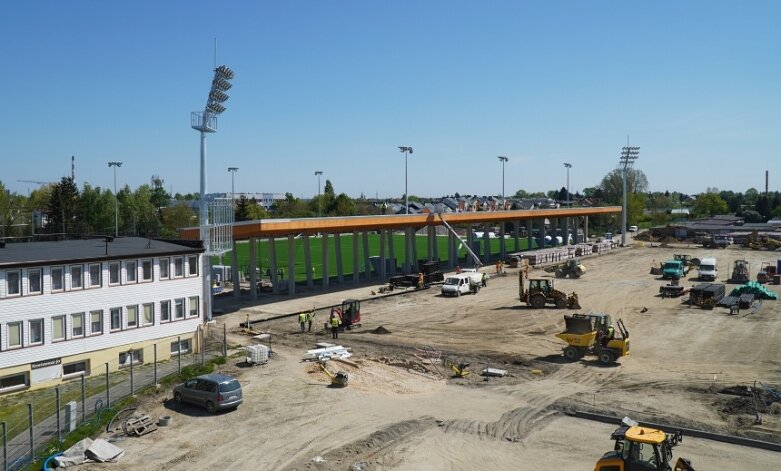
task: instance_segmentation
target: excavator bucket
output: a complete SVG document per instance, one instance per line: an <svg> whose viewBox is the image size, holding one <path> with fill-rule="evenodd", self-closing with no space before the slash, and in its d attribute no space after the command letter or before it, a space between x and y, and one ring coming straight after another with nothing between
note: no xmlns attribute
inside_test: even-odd
<svg viewBox="0 0 781 471"><path fill-rule="evenodd" d="M567 298L567 307L570 309L581 309L581 307L579 303L578 295L577 294L573 292Z"/></svg>
<svg viewBox="0 0 781 471"><path fill-rule="evenodd" d="M691 464L690 460L683 458L678 458L674 470L677 471L695 471L694 467Z"/></svg>

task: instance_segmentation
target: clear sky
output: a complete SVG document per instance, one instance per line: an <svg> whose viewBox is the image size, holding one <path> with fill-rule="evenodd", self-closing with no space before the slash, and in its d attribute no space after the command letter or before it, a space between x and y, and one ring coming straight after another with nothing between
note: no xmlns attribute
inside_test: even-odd
<svg viewBox="0 0 781 471"><path fill-rule="evenodd" d="M636 166L647 174L651 189L698 193L710 187L740 191L764 188L764 170L770 170L770 190L779 190L781 134L781 1L419 1L71 1L4 2L0 19L0 83L5 111L0 117L0 178L11 190L23 193L37 185L16 180L56 181L70 173L70 156L76 155L76 183L112 188L111 159L125 162L117 173L118 184L136 187L158 174L173 193L199 191L199 134L190 128L190 112L203 110L213 71L213 39L218 38L218 60L237 74L217 133L208 137L208 191L231 191L230 166L237 166L236 191L290 192L307 199L318 191L314 170L322 170L337 190L352 196L400 197L404 191L404 158L396 146L413 146L409 162L409 190L411 195L500 194L502 182L501 154L511 158L505 168L505 190L548 191L566 185L564 162L571 162L570 191L596 185L617 163L626 140L642 148Z"/></svg>

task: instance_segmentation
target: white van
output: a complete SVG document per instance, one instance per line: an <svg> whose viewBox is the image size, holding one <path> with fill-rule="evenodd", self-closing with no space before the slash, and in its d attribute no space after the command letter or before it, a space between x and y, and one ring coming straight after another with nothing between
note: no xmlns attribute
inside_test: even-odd
<svg viewBox="0 0 781 471"><path fill-rule="evenodd" d="M703 258L700 262L698 270L698 274L699 280L706 281L716 281L717 275L717 262L715 258Z"/></svg>

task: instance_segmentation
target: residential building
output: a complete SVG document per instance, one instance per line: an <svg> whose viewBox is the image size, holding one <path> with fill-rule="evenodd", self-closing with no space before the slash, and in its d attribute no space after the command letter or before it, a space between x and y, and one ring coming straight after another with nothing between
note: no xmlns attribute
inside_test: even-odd
<svg viewBox="0 0 781 471"><path fill-rule="evenodd" d="M0 394L48 386L84 375L97 374L126 367L134 364L154 361L150 346L155 345L154 356L158 361L199 348L197 334L203 323L201 258L204 250L200 241L170 241L131 237L6 244L0 241Z"/></svg>

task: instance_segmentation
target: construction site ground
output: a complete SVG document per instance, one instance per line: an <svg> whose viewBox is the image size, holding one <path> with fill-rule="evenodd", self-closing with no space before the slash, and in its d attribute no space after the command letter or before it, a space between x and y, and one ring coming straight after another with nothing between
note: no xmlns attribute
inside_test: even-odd
<svg viewBox="0 0 781 471"><path fill-rule="evenodd" d="M264 294L256 304L226 296L215 304L226 313L216 318L218 332L225 323L233 355L221 370L237 376L243 384L244 402L237 410L210 415L192 406L176 407L169 388L141 399L141 408L154 417L172 415L172 425L140 438L125 438L116 443L128 452L116 466L123 469L414 470L591 470L599 457L613 447L609 436L616 426L567 416L566 411L582 410L770 441L781 441L781 404L758 401L763 424L757 424L754 402L742 392L760 382L777 386L781 380L781 301L766 301L755 313L745 310L731 317L726 309L703 310L686 305L686 298L660 298L657 291L664 281L648 273L651 267L677 253L718 257L719 281L725 280L734 259L749 259L753 277L763 261L776 261L781 252L750 251L738 248L716 249L634 246L582 259L589 272L579 280L555 280L558 290L578 293L583 312L598 311L623 319L630 333L631 355L613 366L602 366L591 356L570 364L561 357L562 342L553 335L563 330L563 315L574 311L553 309L536 310L518 304L517 269L489 279L488 286L475 295L442 298L437 287L386 297L379 296L377 284L342 291L289 297ZM353 365L330 360L328 368L349 373L349 387L330 388L328 377L314 364L300 359L317 342L332 340L323 330L326 314L318 314L312 333L300 333L296 317L254 324L256 330L270 332L274 354L267 365L246 366L241 347L253 341L238 327L248 316L254 320L334 304L351 297L362 298L362 327L341 334L336 342L351 349ZM781 453L685 436L674 455L690 458L696 470L778 470ZM442 364L425 360L434 350L455 361L469 363L470 376L456 379ZM488 367L508 370L506 377L484 378L478 373ZM697 283L695 269L681 283L687 287ZM553 277L541 269L531 269L530 276Z"/></svg>

